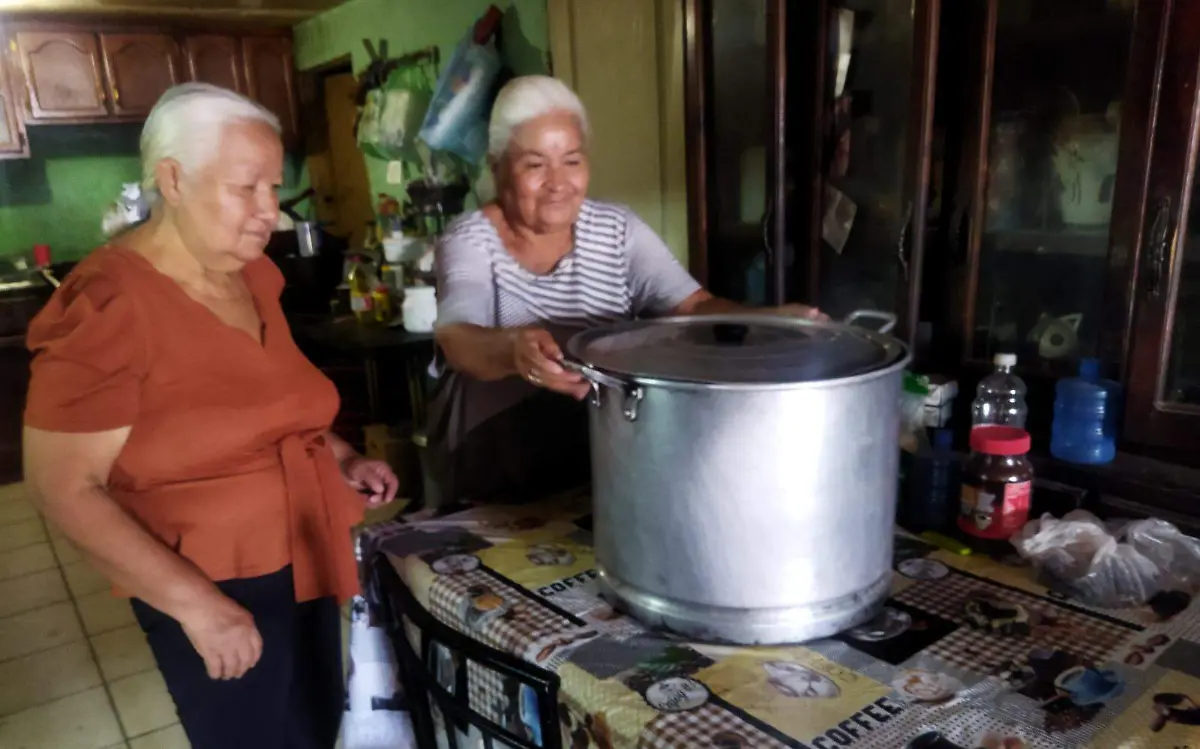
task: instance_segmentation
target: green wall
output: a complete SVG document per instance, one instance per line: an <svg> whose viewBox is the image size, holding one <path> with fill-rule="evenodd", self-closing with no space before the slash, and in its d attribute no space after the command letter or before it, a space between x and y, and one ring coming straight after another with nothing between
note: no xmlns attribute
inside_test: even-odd
<svg viewBox="0 0 1200 749"><path fill-rule="evenodd" d="M500 36L505 58L516 74L545 73L548 68L548 42L546 0L371 0L353 0L294 27L294 47L298 70L309 70L349 56L355 73L359 73L371 62L361 40L370 39L377 48L381 39L387 39L389 56L396 56L432 45L439 47L443 67L447 64L457 44L473 23L493 4L505 12ZM399 186L386 184L387 162L364 156L373 195L382 192L399 195Z"/></svg>
<svg viewBox="0 0 1200 749"><path fill-rule="evenodd" d="M109 204L116 199L123 183L139 180L138 139L140 124L109 124L97 126L30 126L29 137L32 156L26 159L0 161L0 257L29 254L34 243L50 244L55 261L76 260L102 242L101 219Z"/></svg>
<svg viewBox="0 0 1200 749"><path fill-rule="evenodd" d="M119 193L122 183L139 180L138 140L141 123L76 126L30 126L31 158L0 162L0 257L30 253L34 243L50 244L56 260L72 260L80 258L103 241L100 225L103 213ZM466 30L493 2L505 12L501 33L507 61L518 75L546 71L548 42L545 0L353 0L301 24L294 29L297 67L303 71L349 55L356 73L363 71L369 60L361 39L388 40L390 54L399 54L434 44L440 47L443 65ZM386 162L365 157L373 192L398 193L398 187L386 185ZM300 162L294 154L286 182L293 187L307 181Z"/></svg>

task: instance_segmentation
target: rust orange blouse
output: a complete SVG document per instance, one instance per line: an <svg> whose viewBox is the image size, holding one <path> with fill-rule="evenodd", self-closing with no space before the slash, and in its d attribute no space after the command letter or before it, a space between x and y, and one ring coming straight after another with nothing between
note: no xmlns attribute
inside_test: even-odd
<svg viewBox="0 0 1200 749"><path fill-rule="evenodd" d="M278 301L284 278L267 257L247 265L242 272L264 324L263 345L219 319L136 252L115 246L96 250L76 267L29 328L28 345L35 355L24 423L41 430L82 433L132 426L128 441L110 471L109 494L165 543L216 581L265 575L292 564L298 601L333 595L344 601L359 588L350 529L362 519L363 501L346 485L325 435L340 405L335 387L296 347Z"/></svg>

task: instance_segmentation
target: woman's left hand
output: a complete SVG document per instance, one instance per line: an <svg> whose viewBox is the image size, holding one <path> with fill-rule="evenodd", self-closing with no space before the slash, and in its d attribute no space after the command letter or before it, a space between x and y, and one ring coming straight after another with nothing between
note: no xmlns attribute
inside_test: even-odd
<svg viewBox="0 0 1200 749"><path fill-rule="evenodd" d="M352 456L344 462L342 468L345 479L351 487L365 494L369 506L378 506L392 502L398 490L398 480L390 466L384 461L366 458L361 456Z"/></svg>
<svg viewBox="0 0 1200 749"><path fill-rule="evenodd" d="M782 315L823 322L828 322L831 318L817 308L801 304L786 304L774 308L774 311Z"/></svg>

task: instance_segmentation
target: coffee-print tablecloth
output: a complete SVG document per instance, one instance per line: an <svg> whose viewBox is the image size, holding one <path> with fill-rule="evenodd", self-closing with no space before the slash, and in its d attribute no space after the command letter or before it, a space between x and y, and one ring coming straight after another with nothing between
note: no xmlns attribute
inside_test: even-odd
<svg viewBox="0 0 1200 749"><path fill-rule="evenodd" d="M529 506L477 508L445 518L381 525L368 531L368 547L384 552L418 600L442 622L487 644L558 672L561 681L559 717L567 748L678 749L690 748L896 749L902 747L1200 749L1200 604L1184 596L1163 596L1151 606L1125 610L1095 610L1055 595L1035 581L1034 571L982 557L954 555L902 534L896 537L893 593L883 613L868 625L831 639L788 647L731 647L689 642L651 630L612 610L598 595L586 496ZM471 707L520 734L532 735L536 723L517 685L473 663L467 676Z"/></svg>

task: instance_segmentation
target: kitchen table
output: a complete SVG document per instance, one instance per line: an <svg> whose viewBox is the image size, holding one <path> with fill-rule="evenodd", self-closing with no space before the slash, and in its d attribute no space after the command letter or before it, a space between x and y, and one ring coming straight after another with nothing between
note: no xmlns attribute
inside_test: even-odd
<svg viewBox="0 0 1200 749"><path fill-rule="evenodd" d="M931 747L1050 748L1083 747L1200 748L1200 605L1184 596L1153 608L1098 610L1053 593L1037 581L1034 571L1007 560L950 554L900 532L895 540L893 593L879 618L833 639L786 647L736 647L688 642L648 628L614 611L599 596L590 532L590 499L579 494L534 505L472 508L450 516L384 524L365 531L365 550L384 557L415 601L440 622L476 641L558 674L559 723L565 748L632 749L787 747L803 749ZM477 666L466 670L470 708L520 735L533 734L527 702L506 678ZM784 570L763 569L763 575L786 574Z"/></svg>

